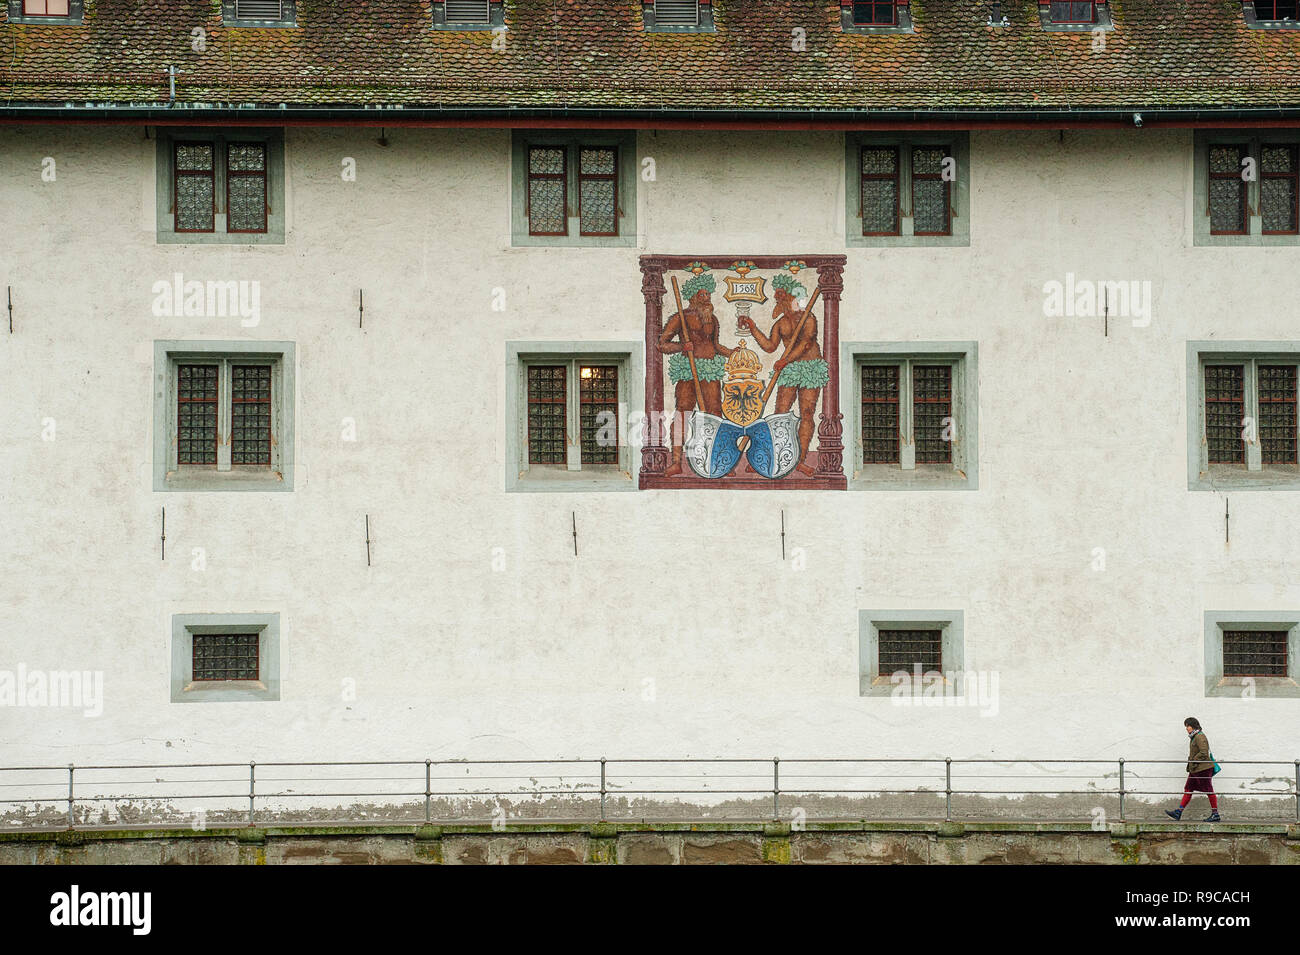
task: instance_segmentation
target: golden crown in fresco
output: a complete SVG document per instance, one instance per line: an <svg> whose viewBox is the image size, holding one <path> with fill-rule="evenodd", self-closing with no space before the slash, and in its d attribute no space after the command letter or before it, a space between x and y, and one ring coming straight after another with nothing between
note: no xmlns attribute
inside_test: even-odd
<svg viewBox="0 0 1300 955"><path fill-rule="evenodd" d="M757 377L762 370L762 364L758 354L748 349L742 339L728 358L724 367L727 378L751 379Z"/></svg>

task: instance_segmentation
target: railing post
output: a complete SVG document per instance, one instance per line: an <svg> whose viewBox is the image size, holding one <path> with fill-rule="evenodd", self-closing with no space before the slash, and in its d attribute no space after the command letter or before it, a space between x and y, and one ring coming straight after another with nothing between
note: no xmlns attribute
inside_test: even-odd
<svg viewBox="0 0 1300 955"><path fill-rule="evenodd" d="M1295 788L1296 818L1297 822L1300 823L1300 759L1295 759Z"/></svg>
<svg viewBox="0 0 1300 955"><path fill-rule="evenodd" d="M600 821L606 821L606 758L601 756L600 763Z"/></svg>
<svg viewBox="0 0 1300 955"><path fill-rule="evenodd" d="M773 757L773 820L777 820L780 818L779 805L779 758Z"/></svg>
<svg viewBox="0 0 1300 955"><path fill-rule="evenodd" d="M1119 758L1119 817L1121 822L1125 822L1125 801L1126 797L1125 786L1125 762L1124 758Z"/></svg>
<svg viewBox="0 0 1300 955"><path fill-rule="evenodd" d="M952 794L951 781L951 764L952 760L949 756L945 761L945 821L951 821L951 798Z"/></svg>
<svg viewBox="0 0 1300 955"><path fill-rule="evenodd" d="M426 823L431 822L431 761L426 758L425 763L426 770L425 775L425 817Z"/></svg>
<svg viewBox="0 0 1300 955"><path fill-rule="evenodd" d="M74 783L73 779L74 771L74 765L70 763L68 766L68 791L67 824L69 829L73 829L75 825L74 804Z"/></svg>
<svg viewBox="0 0 1300 955"><path fill-rule="evenodd" d="M255 762L250 761L249 766L250 771L249 780L250 785L249 790L249 817L248 826L253 827L255 823L255 810L254 806L255 792Z"/></svg>

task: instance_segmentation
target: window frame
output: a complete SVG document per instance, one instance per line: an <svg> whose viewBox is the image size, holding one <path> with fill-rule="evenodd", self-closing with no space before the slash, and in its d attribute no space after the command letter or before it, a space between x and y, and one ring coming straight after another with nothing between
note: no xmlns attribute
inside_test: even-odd
<svg viewBox="0 0 1300 955"><path fill-rule="evenodd" d="M217 613L176 613L171 616L171 648L170 703L222 702L273 702L281 699L281 615L277 612L221 612ZM195 680L193 667L194 637L198 635L216 635L225 633L258 634L258 680Z"/></svg>
<svg viewBox="0 0 1300 955"><path fill-rule="evenodd" d="M715 27L711 0L696 0L696 24L671 23L661 24L658 19L657 10L657 0L642 0L643 30L648 33L698 33L715 32Z"/></svg>
<svg viewBox="0 0 1300 955"><path fill-rule="evenodd" d="M1189 490L1300 490L1300 459L1290 467L1264 462L1259 410L1259 368L1264 365L1297 367L1297 389L1300 390L1300 342L1195 341L1187 343L1187 453ZM1255 421L1255 441L1245 443L1243 464L1210 462L1206 429L1205 369L1207 365L1241 364L1245 366L1243 385L1243 415ZM1300 458L1300 398L1298 393L1296 442Z"/></svg>
<svg viewBox="0 0 1300 955"><path fill-rule="evenodd" d="M12 24L57 26L66 25L80 25L84 18L84 0L69 0L69 14L29 14L25 12L26 0L7 0L6 6L7 22Z"/></svg>
<svg viewBox="0 0 1300 955"><path fill-rule="evenodd" d="M1051 0L1039 0L1039 11L1040 29L1049 32L1077 32L1110 31L1115 28L1107 0L1091 0L1093 16L1091 21L1055 20L1051 14ZM1089 2L1089 0L1074 0L1074 2Z"/></svg>
<svg viewBox="0 0 1300 955"><path fill-rule="evenodd" d="M284 130L271 128L220 128L156 127L156 240L158 244L282 245L285 241L287 217L286 200L287 193ZM175 151L178 144L209 143L213 146L213 229L201 231L177 230L176 180L180 174L176 168ZM261 144L265 148L264 193L268 208L264 230L259 231L233 230L229 229L229 146L237 144Z"/></svg>
<svg viewBox="0 0 1300 955"><path fill-rule="evenodd" d="M512 134L512 152L510 194L511 210L511 246L516 247L565 247L630 248L638 245L637 220L637 134L633 131L591 130L587 131L537 132L530 130L515 130ZM565 153L564 192L566 228L565 233L543 234L533 233L529 212L530 190L529 154L533 148L563 148ZM616 234L603 234L584 231L581 213L581 190L580 153L582 148L602 148L615 150L614 198Z"/></svg>
<svg viewBox="0 0 1300 955"><path fill-rule="evenodd" d="M1259 16L1259 8L1254 0L1245 0L1242 5L1243 19L1248 28L1262 30L1289 30L1300 29L1300 19L1294 20L1271 20Z"/></svg>
<svg viewBox="0 0 1300 955"><path fill-rule="evenodd" d="M880 630L939 630L941 645L941 671L946 685L953 685L956 697L964 696L966 680L949 681L950 675L966 673L966 657L964 641L964 611L959 609L944 610L859 610L859 646L858 669L859 697L890 698L896 689L891 674L881 673L879 667Z"/></svg>
<svg viewBox="0 0 1300 955"><path fill-rule="evenodd" d="M486 20L460 21L448 20L446 0L434 0L431 6L431 29L458 32L503 31L507 29L504 20L504 0L488 0Z"/></svg>
<svg viewBox="0 0 1300 955"><path fill-rule="evenodd" d="M222 16L222 25L226 27L245 28L296 28L297 0L281 0L281 17L274 19L258 19L238 18L237 0L222 0L221 4Z"/></svg>
<svg viewBox="0 0 1300 955"><path fill-rule="evenodd" d="M644 370L643 347L639 342L508 342L506 361L506 468L505 487L508 492L636 490L635 471L639 466L639 448L634 421L639 421L632 409L644 407ZM576 439L576 444L567 444L565 464L537 464L529 461L527 375L529 366L566 365L566 439ZM581 380L577 369L582 365L612 365L618 367L618 405L616 426L620 441L617 464L584 464L581 460Z"/></svg>
<svg viewBox="0 0 1300 955"><path fill-rule="evenodd" d="M887 133L855 132L845 133L845 156L846 204L845 237L846 245L859 248L966 247L970 246L969 187L970 163L969 132L956 130L947 132L925 132ZM945 181L948 204L948 234L916 233L914 216L913 149L943 147L955 163L955 180ZM898 232L863 234L863 191L862 152L869 148L895 148L898 158ZM901 208L906 196L907 208Z"/></svg>
<svg viewBox="0 0 1300 955"><path fill-rule="evenodd" d="M1192 211L1192 246L1220 247L1300 246L1300 129L1282 129L1259 127L1245 130L1194 130ZM1209 168L1209 151L1212 146L1245 146L1247 155L1254 163L1256 174L1252 181L1245 182L1245 227L1243 232L1213 232L1209 208L1209 182L1215 178L1223 178L1227 174L1211 174ZM1292 193L1294 231L1264 231L1261 203L1263 181L1267 178L1291 178L1296 185ZM1291 147L1295 168L1292 174L1267 174L1263 173L1262 150L1264 146Z"/></svg>
<svg viewBox="0 0 1300 955"><path fill-rule="evenodd" d="M898 34L915 32L910 7L908 0L892 0L893 18L892 23L855 23L854 15L855 5L854 0L840 0L840 25L842 33L851 34ZM888 0L876 0L875 5L882 5Z"/></svg>
<svg viewBox="0 0 1300 955"><path fill-rule="evenodd" d="M1300 611L1247 610L1243 611L1210 610L1204 612L1204 697L1267 698L1300 698L1300 619ZM1228 676L1224 674L1223 637L1224 631L1247 631L1252 630L1272 631L1286 630L1287 676Z"/></svg>
<svg viewBox="0 0 1300 955"><path fill-rule="evenodd" d="M845 342L841 344L841 368L852 368L854 373L841 376L841 409L845 411L845 460L850 490L978 490L978 347L975 341L960 342ZM951 446L951 461L943 463L916 462L913 368L917 365L950 365L951 415L956 426L956 439ZM863 463L861 378L863 366L900 365L898 413L900 434L898 463Z"/></svg>
<svg viewBox="0 0 1300 955"><path fill-rule="evenodd" d="M227 341L155 341L154 354L154 433L153 490L158 491L292 491L294 486L294 416L295 348L293 342ZM217 465L179 465L177 442L178 420L177 372L180 365L214 365L218 365ZM233 392L230 384L234 365L271 365L271 440L269 465L232 464Z"/></svg>

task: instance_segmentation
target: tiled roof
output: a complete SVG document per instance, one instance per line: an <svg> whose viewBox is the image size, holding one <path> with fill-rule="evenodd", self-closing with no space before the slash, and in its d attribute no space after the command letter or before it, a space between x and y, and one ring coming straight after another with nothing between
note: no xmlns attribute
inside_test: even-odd
<svg viewBox="0 0 1300 955"><path fill-rule="evenodd" d="M843 33L836 0L714 0L716 33L645 33L639 0L514 0L507 2L505 50L493 50L493 33L432 30L429 0L297 0L297 28L230 28L222 26L219 0L86 0L82 25L42 26L0 22L0 88L6 104L167 103L167 67L177 68L177 102L306 106L398 106L443 109L545 109L797 111L878 110L1012 110L1300 107L1300 31L1248 29L1239 0L1111 0L1115 30L1101 34L1103 49L1091 33L1046 32L1040 27L1037 0L1010 0L1001 6L1011 26L988 27L989 0L912 0L912 34L868 35ZM806 33L806 51L792 50L795 27ZM205 51L191 49L196 27L205 31Z"/></svg>

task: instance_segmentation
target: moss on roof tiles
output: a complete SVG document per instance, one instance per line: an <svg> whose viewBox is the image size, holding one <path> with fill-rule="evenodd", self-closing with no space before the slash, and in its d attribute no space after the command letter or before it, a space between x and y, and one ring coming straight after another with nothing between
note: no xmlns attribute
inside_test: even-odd
<svg viewBox="0 0 1300 955"><path fill-rule="evenodd" d="M639 0L515 0L507 2L504 50L495 49L489 32L432 30L429 0L298 0L296 28L228 28L222 25L219 0L87 0L84 22L70 27L0 23L0 80L9 104L167 101L169 65L178 69L177 100L184 102L464 109L561 106L610 109L879 110L1213 107L1223 105L1300 107L1300 32L1247 29L1239 0L1111 0L1115 30L1097 34L1048 32L1040 29L1037 0L1003 0L1010 27L988 28L989 0L912 0L914 34L844 34L837 0L716 0L714 33L645 33ZM804 30L806 49L793 50L794 29ZM195 29L203 29L204 50L192 49Z"/></svg>

